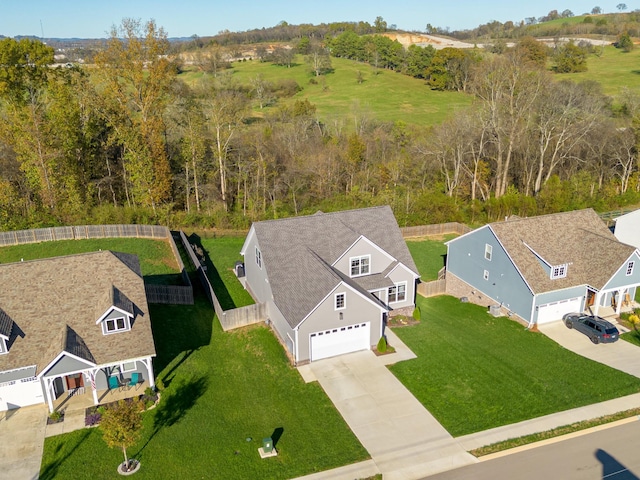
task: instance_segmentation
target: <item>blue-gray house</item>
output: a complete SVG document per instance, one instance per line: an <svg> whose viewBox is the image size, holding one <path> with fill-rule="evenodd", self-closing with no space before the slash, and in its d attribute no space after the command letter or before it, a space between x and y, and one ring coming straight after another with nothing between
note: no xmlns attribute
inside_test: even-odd
<svg viewBox="0 0 640 480"><path fill-rule="evenodd" d="M531 326L561 319L565 313L585 310L590 307L595 315L603 307L611 307L619 314L622 304L633 299L640 282L640 255L636 248L618 241L592 209L581 210L526 218L515 217L486 225L448 242L446 268L447 292L487 306L498 305L509 315L516 315Z"/></svg>

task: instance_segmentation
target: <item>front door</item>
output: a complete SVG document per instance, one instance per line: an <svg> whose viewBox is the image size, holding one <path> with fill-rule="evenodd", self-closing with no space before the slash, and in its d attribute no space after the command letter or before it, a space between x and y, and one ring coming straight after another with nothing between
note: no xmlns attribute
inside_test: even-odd
<svg viewBox="0 0 640 480"><path fill-rule="evenodd" d="M66 376L67 386L68 390L71 390L79 388L84 386L84 381L82 373L79 373L75 374Z"/></svg>

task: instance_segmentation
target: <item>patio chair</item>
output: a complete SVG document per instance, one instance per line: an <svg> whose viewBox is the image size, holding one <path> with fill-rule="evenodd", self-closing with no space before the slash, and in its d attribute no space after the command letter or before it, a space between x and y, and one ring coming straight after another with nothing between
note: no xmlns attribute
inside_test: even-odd
<svg viewBox="0 0 640 480"><path fill-rule="evenodd" d="M109 390L113 390L120 389L121 385L119 380L118 377L114 376L110 376L108 379Z"/></svg>
<svg viewBox="0 0 640 480"><path fill-rule="evenodd" d="M132 373L131 379L129 380L128 387L137 387L139 380L139 373L135 372L137 373Z"/></svg>

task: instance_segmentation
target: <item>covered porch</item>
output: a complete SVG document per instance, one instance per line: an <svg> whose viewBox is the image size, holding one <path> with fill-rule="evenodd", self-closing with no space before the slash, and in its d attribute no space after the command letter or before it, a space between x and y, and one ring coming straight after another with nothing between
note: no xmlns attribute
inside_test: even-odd
<svg viewBox="0 0 640 480"><path fill-rule="evenodd" d="M66 413L77 410L83 410L92 406L105 404L128 398L136 397L144 393L147 388L152 386L149 381L144 380L135 386L124 386L114 389L96 389L96 395L98 400L95 404L91 387L79 387L78 389L62 395L53 401L53 411L64 412Z"/></svg>
<svg viewBox="0 0 640 480"><path fill-rule="evenodd" d="M50 412L84 408L132 397L142 394L147 387L155 387L151 357L128 360L117 363L105 365L85 365L82 369L66 371L53 368L43 375L42 379L44 396ZM76 361L75 366L79 366Z"/></svg>

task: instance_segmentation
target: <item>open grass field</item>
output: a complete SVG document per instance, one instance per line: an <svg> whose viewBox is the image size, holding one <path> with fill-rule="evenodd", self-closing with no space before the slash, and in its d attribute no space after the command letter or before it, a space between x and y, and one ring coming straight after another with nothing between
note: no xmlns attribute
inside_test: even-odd
<svg viewBox="0 0 640 480"><path fill-rule="evenodd" d="M200 296L194 306L151 306L152 324L158 355L153 365L165 386L159 406L145 414L143 434L137 445L127 451L142 462L142 467L135 478L146 479L170 478L238 480L291 478L367 459L368 455L317 383L305 384L296 370L289 365L282 348L268 328L260 326L223 333L212 310ZM120 449L109 449L102 439L99 427L48 438L45 443L40 479L116 479L116 466L123 460ZM272 437L279 454L276 458L261 460L258 451L264 437Z"/></svg>
<svg viewBox="0 0 640 480"><path fill-rule="evenodd" d="M407 245L421 276L422 281L428 281L437 280L438 271L444 266L444 258L448 249L443 243L454 238L456 234L449 234L437 239L421 239L417 240L411 239L406 240Z"/></svg>
<svg viewBox="0 0 640 480"><path fill-rule="evenodd" d="M585 80L595 81L601 84L604 93L614 97L620 94L625 87L640 95L640 48L636 48L630 52L625 52L612 46L606 46L601 56L589 55L587 63L588 69L586 72L554 75L557 80L567 79L576 82L587 81Z"/></svg>
<svg viewBox="0 0 640 480"><path fill-rule="evenodd" d="M452 435L459 436L548 414L623 396L640 391L640 379L571 353L543 335L525 330L520 324L505 318L495 318L488 314L485 308L447 296L426 299L419 296L417 301L422 313L422 321L419 325L394 329L395 333L415 352L419 358L399 363L389 368Z"/></svg>
<svg viewBox="0 0 640 480"><path fill-rule="evenodd" d="M180 283L180 270L167 241L149 239L127 238L105 238L103 239L69 240L46 242L0 247L0 263L18 262L22 260L26 261L36 259L107 250L136 254L140 261L142 273L147 283Z"/></svg>
<svg viewBox="0 0 640 480"><path fill-rule="evenodd" d="M298 55L294 66L290 68L257 61L234 62L232 72L233 79L241 84L250 85L251 80L260 74L267 81L276 82L283 79L294 79L303 89L292 99L284 99L279 102L292 102L296 99L307 99L317 107L317 115L326 124L342 123L348 128L353 128L355 111L379 121L390 122L400 121L410 124L425 126L435 125L440 123L456 110L471 105L472 99L471 95L455 92L439 92L431 90L424 81L387 70L379 70L375 75L371 66L350 60L331 57L334 72L320 77L313 77L302 56ZM181 76L188 82L196 81L202 74L186 73ZM261 110L255 107L253 115L260 116L275 107L268 107ZM362 73L363 81L360 85L357 81L358 72ZM310 84L311 79L317 80L317 84Z"/></svg>

